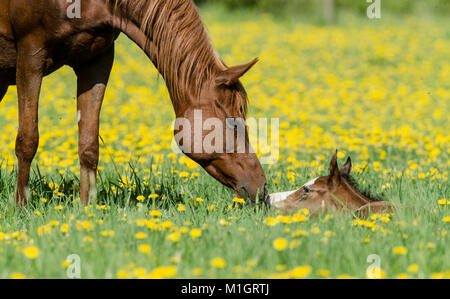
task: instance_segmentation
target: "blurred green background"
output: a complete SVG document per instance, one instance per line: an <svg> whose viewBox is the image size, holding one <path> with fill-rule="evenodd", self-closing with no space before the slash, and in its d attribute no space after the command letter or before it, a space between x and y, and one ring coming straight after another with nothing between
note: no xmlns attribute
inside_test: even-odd
<svg viewBox="0 0 450 299"><path fill-rule="evenodd" d="M338 17L341 11L347 12L352 11L356 13L365 13L366 9L376 0L372 0L370 4L365 0L194 0L199 6L212 3L216 4L220 3L231 10L246 8L247 9L253 9L276 14L281 14L285 13L311 16L317 18L327 19L327 9L332 9L330 21ZM450 0L379 0L381 4L382 13L395 14L421 14L425 15L432 14L450 14Z"/></svg>

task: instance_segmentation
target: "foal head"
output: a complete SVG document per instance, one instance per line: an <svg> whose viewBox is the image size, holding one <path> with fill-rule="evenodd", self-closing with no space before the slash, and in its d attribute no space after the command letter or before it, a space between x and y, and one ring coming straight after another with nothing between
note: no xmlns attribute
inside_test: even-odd
<svg viewBox="0 0 450 299"><path fill-rule="evenodd" d="M260 163L250 144L245 119L247 108L247 96L244 88L239 79L258 61L256 59L247 64L219 70L201 85L201 90L192 93L198 95L191 101L191 105L183 108L177 115L175 126L175 139L183 152L200 165L211 175L223 184L235 190L237 196L253 200L265 201L267 196L267 184L265 175ZM182 132L190 126L190 133Z"/></svg>
<svg viewBox="0 0 450 299"><path fill-rule="evenodd" d="M306 208L314 215L322 212L332 213L343 210L354 210L359 215L365 215L371 211L376 212L391 211L390 203L372 198L368 195L365 195L359 191L354 180L350 175L352 164L349 156L346 163L339 169L337 161L337 150L331 161L328 176L318 177L308 182L296 191L273 194L269 196L268 203L272 206L283 211L296 211L300 209Z"/></svg>

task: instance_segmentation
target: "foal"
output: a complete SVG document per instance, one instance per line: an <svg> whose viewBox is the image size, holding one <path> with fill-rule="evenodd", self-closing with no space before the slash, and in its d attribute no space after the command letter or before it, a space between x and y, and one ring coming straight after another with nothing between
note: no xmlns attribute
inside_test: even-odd
<svg viewBox="0 0 450 299"><path fill-rule="evenodd" d="M389 202L377 200L363 194L358 190L354 181L350 174L352 166L350 157L340 170L337 161L337 150L331 160L329 175L313 179L295 191L271 194L268 199L268 204L284 212L295 211L306 207L314 216L321 212L334 213L338 211L348 210L354 211L356 216L361 217L367 217L371 212L378 213L393 213L392 205Z"/></svg>

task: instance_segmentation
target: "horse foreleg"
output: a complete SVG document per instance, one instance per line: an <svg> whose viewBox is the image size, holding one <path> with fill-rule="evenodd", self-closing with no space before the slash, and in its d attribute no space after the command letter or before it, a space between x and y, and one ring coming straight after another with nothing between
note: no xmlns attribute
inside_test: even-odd
<svg viewBox="0 0 450 299"><path fill-rule="evenodd" d="M77 102L79 135L78 147L80 163L80 199L84 204L88 204L89 200L95 201L97 193L96 188L96 179L99 156L99 124L100 112L106 87L112 66L114 57L114 49L111 49L109 52L92 63L74 68L78 78L77 96L78 96Z"/></svg>
<svg viewBox="0 0 450 299"><path fill-rule="evenodd" d="M16 80L18 96L19 116L19 125L15 148L18 161L18 171L16 201L17 205L26 205L29 196L28 185L31 164L37 150L39 141L38 120L38 104L43 74L44 57L41 55L46 55L45 51L41 51L38 55L33 55L39 48L34 41L21 41L18 45L18 50Z"/></svg>
<svg viewBox="0 0 450 299"><path fill-rule="evenodd" d="M378 202L372 202L363 206L354 212L357 217L363 218L367 218L371 213L393 213L393 207L391 203L385 201L382 201Z"/></svg>

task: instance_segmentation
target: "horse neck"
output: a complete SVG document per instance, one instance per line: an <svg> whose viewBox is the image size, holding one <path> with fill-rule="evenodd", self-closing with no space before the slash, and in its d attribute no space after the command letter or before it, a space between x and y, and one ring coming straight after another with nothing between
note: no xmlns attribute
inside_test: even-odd
<svg viewBox="0 0 450 299"><path fill-rule="evenodd" d="M176 112L184 110L190 99L199 97L201 88L205 81L211 78L217 71L226 68L214 50L195 6L191 0L172 0L168 1L150 0L105 0L115 5L114 20L115 25L143 49L165 80Z"/></svg>

